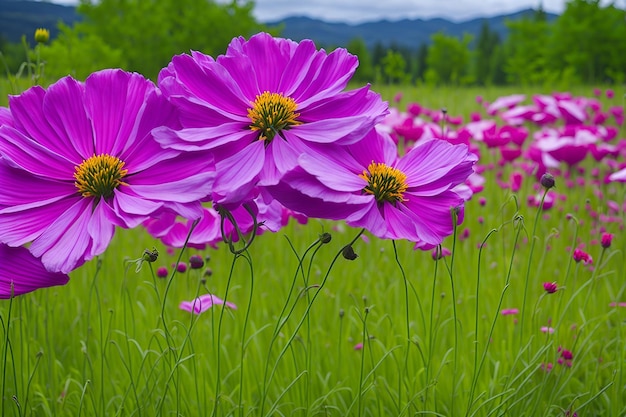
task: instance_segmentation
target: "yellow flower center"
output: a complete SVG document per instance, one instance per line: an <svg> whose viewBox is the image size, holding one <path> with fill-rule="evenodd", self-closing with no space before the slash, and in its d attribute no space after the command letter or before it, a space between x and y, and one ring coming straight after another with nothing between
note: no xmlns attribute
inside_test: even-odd
<svg viewBox="0 0 626 417"><path fill-rule="evenodd" d="M83 161L80 165L76 166L74 176L75 180L75 185L83 197L108 197L112 195L114 190L120 185L127 185L122 180L127 173L127 169L123 169L125 163L118 158L107 154L95 155Z"/></svg>
<svg viewBox="0 0 626 417"><path fill-rule="evenodd" d="M390 167L383 163L377 163L373 162L359 176L368 182L362 192L371 194L376 198L377 202L382 203L386 201L394 204L399 201L405 201L404 194L408 187L406 174L395 168Z"/></svg>
<svg viewBox="0 0 626 417"><path fill-rule="evenodd" d="M296 120L301 114L296 113L297 103L291 97L286 97L279 93L271 93L267 91L262 94L257 96L255 100L252 104L252 108L248 108L248 116L251 120L250 129L260 132L259 140L265 140L270 141L282 130L294 125L298 125L303 122Z"/></svg>

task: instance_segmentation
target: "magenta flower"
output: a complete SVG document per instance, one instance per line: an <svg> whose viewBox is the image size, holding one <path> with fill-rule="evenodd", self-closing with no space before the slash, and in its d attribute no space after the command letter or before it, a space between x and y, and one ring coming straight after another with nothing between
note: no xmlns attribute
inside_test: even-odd
<svg viewBox="0 0 626 417"><path fill-rule="evenodd" d="M572 366L573 358L573 353L569 350L565 349L560 346L559 346L557 350L561 356L557 359L557 363L563 365L570 367Z"/></svg>
<svg viewBox="0 0 626 417"><path fill-rule="evenodd" d="M587 253L581 249L580 248L576 248L573 253L573 258L577 263L581 261L585 264L589 264L593 263L593 258Z"/></svg>
<svg viewBox="0 0 626 417"><path fill-rule="evenodd" d="M34 256L39 257L48 270L67 273L88 260L104 252L112 238L116 226L133 228L159 210L172 210L186 217L198 217L201 211L199 200L210 193L215 171L211 171L211 160L204 155L187 155L173 149L165 150L152 138L151 129L163 125L176 126L175 110L150 81L139 75L117 70L105 70L91 74L84 83L66 76L46 89L36 86L17 96L9 97L14 126L3 125L0 130L0 241L11 246L19 246L32 241L29 249Z"/></svg>
<svg viewBox="0 0 626 417"><path fill-rule="evenodd" d="M210 308L214 305L220 305L224 304L228 307L232 309L237 309L237 307L234 303L230 302L226 302L218 297L212 294L204 294L191 301L183 301L179 306L180 309L191 312L195 314L200 314L204 312Z"/></svg>
<svg viewBox="0 0 626 417"><path fill-rule="evenodd" d="M432 250L431 255L433 259L435 261L440 259L451 255L451 253L450 249L443 247L437 247Z"/></svg>
<svg viewBox="0 0 626 417"><path fill-rule="evenodd" d="M287 39L275 38L266 33L260 33L247 40L241 37L233 39L225 54L215 59L197 52L175 56L170 64L159 74L159 86L169 98L181 111L182 129L163 128L154 134L165 147L184 150L211 150L215 155L217 175L212 197L216 203L234 205L250 200L255 194L255 187L277 184L284 173L296 166L299 155L329 143L351 144L357 142L388 114L387 104L367 86L356 90L343 91L358 65L357 57L340 48L329 54L316 48L312 41L304 40L299 43Z"/></svg>
<svg viewBox="0 0 626 417"><path fill-rule="evenodd" d="M613 239L613 234L605 232L606 233L602 233L601 238L601 246L606 249L610 247Z"/></svg>
<svg viewBox="0 0 626 417"><path fill-rule="evenodd" d="M454 189L463 183L473 171L473 166L477 159L465 145L454 145L442 140L432 140L419 143L404 156L398 157L396 146L389 137L373 130L362 141L354 145L336 149L324 156L317 154L304 154L299 159L300 166L286 175L282 184L269 189L275 198L287 207L311 217L346 220L348 225L369 230L375 236L386 239L405 239L417 243L421 249L432 249L453 232L452 209L461 208L465 201ZM459 210L461 219L463 210Z"/></svg>
<svg viewBox="0 0 626 417"><path fill-rule="evenodd" d="M503 309L501 312L502 315L517 315L519 312L520 311L516 308L511 308L507 309Z"/></svg>
<svg viewBox="0 0 626 417"><path fill-rule="evenodd" d="M67 274L55 272L48 272L42 264L40 260L36 258L24 247L10 247L0 243L0 299L4 299L23 294L42 288L60 285L64 285L68 282L69 278Z"/></svg>
<svg viewBox="0 0 626 417"><path fill-rule="evenodd" d="M548 293L550 294L555 293L558 289L556 282L544 282L543 285L544 290Z"/></svg>

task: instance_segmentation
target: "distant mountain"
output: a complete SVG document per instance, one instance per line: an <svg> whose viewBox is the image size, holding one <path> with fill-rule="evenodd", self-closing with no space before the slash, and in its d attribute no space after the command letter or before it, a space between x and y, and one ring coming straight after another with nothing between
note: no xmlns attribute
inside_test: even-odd
<svg viewBox="0 0 626 417"><path fill-rule="evenodd" d="M526 16L532 16L536 11L532 9L526 9L515 13L482 18L477 18L460 22L454 22L441 18L425 19L407 19L396 21L383 20L352 25L344 23L331 23L305 17L290 17L279 21L268 23L268 25L282 27L282 36L298 41L305 39L313 39L317 44L327 46L346 46L350 40L359 37L371 48L378 42L387 47L393 44L410 48L415 50L423 43L429 44L431 35L438 32L442 32L449 36L462 37L465 32L477 38L484 20L488 23L491 31L498 32L502 40L508 33L507 20L518 20ZM546 13L547 20L552 20L556 18L556 14Z"/></svg>
<svg viewBox="0 0 626 417"><path fill-rule="evenodd" d="M499 33L502 39L507 35L507 28L505 24L506 20L516 20L535 12L531 9L527 9L512 14L468 20L456 23L442 18L402 20L396 21L383 20L353 25L344 23L331 23L306 17L291 17L266 24L273 27L277 26L282 28L282 36L298 41L306 38L314 40L318 45L327 47L346 46L349 41L357 37L362 38L368 47L373 47L377 42L387 47L393 44L410 48L417 48L423 43L429 43L431 35L440 31L450 36L461 37L466 33L477 36L484 21L488 22L491 30ZM70 26L81 19L74 6L65 6L44 1L0 0L0 36L11 42L19 42L22 35L26 35L28 39L32 41L35 29L42 27L50 29L52 39L58 35L57 23L60 21ZM557 15L547 13L547 19L554 19Z"/></svg>
<svg viewBox="0 0 626 417"><path fill-rule="evenodd" d="M52 38L56 37L58 33L57 24L60 21L70 26L75 22L80 21L80 16L72 6L65 6L47 2L26 1L14 0L0 0L0 36L10 42L20 42L22 35L25 35L29 41L33 42L34 33L37 28L47 28L51 33Z"/></svg>

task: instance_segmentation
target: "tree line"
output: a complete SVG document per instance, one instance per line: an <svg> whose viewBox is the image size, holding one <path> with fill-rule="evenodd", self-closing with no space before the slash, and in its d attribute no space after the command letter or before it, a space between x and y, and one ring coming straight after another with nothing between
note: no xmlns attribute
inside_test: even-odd
<svg viewBox="0 0 626 417"><path fill-rule="evenodd" d="M369 49L361 39L352 39L345 48L359 57L360 64L354 77L359 82L442 85L508 85L622 83L626 80L626 11L613 5L602 6L598 0L568 0L563 14L549 22L541 8L532 15L508 22L508 36L504 39L485 22L476 37L467 34L460 38L440 33L432 35L430 43L410 48L405 46L376 44ZM117 67L139 72L155 80L159 70L168 63L173 55L197 50L213 56L223 53L230 40L236 36L249 36L262 30L280 36L280 28L269 28L256 21L252 13L254 1L233 1L226 3L209 0L82 0L77 10L85 18L71 27L60 24L60 36L38 50L46 64L46 74L53 79L69 74L81 79L101 68ZM0 42L0 50L9 71L15 72L23 60L24 46Z"/></svg>
<svg viewBox="0 0 626 417"><path fill-rule="evenodd" d="M541 8L531 15L507 22L508 36L504 39L490 28L486 19L476 37L467 34L460 38L440 33L432 35L430 44L421 44L416 48L394 45L387 47L377 44L369 50L361 39L352 39L346 49L359 56L360 64L356 77L359 81L370 81L394 84L414 83L432 85L554 85L560 83L567 85L605 83L619 84L626 82L626 11L613 5L601 6L598 0L571 0L566 3L565 11L553 21L548 21L545 13Z"/></svg>

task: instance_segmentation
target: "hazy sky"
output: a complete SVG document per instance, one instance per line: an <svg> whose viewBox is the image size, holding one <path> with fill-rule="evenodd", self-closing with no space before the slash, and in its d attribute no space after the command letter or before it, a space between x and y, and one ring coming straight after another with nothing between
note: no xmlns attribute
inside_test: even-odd
<svg viewBox="0 0 626 417"><path fill-rule="evenodd" d="M411 0L256 0L255 15L259 20L264 22L278 20L287 16L303 15L335 22L358 23L382 19L395 20L406 18L424 18L441 17L456 21L465 20L476 17L491 16L512 12L531 7L536 8L541 2L547 12L562 13L567 0ZM626 7L626 0L614 0L614 4L620 7ZM53 0L58 3L77 4L77 0ZM602 0L601 4L608 4L612 0Z"/></svg>

